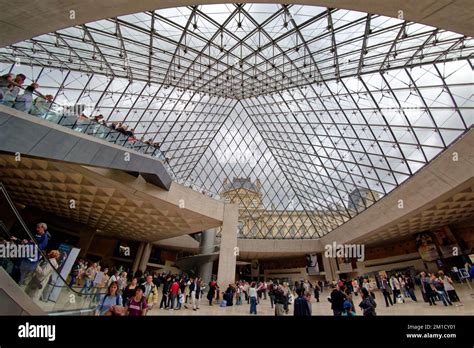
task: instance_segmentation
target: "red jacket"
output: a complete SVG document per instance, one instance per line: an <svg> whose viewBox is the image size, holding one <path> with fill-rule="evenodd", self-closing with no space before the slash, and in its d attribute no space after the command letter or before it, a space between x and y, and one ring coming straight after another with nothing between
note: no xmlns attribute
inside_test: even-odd
<svg viewBox="0 0 474 348"><path fill-rule="evenodd" d="M179 289L179 285L178 282L174 282L171 287L170 289L170 293L173 294L178 294Z"/></svg>

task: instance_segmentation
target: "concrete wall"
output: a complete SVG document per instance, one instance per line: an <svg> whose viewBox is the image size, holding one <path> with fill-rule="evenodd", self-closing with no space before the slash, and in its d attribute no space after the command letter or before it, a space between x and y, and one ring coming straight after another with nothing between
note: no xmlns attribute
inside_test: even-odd
<svg viewBox="0 0 474 348"><path fill-rule="evenodd" d="M325 272L321 272L320 275L314 276L307 275L306 268L290 268L286 269L277 269L265 270L263 275L265 280L280 278L290 278L290 283L294 283L295 281L299 281L302 279L307 279L313 283L320 280L322 281L325 280Z"/></svg>

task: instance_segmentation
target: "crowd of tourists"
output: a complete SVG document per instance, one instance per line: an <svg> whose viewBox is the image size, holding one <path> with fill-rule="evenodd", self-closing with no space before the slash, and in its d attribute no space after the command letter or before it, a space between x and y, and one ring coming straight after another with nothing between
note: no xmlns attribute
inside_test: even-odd
<svg viewBox="0 0 474 348"><path fill-rule="evenodd" d="M14 75L10 73L0 76L0 104L40 117L45 116L48 112L52 112L52 107L54 98L51 94L44 95L39 92L39 84L35 82L32 83L25 88L24 84L27 78L24 74L20 74ZM126 136L128 142L133 143L138 141L135 133L135 129L121 122L107 122L102 114L95 116L88 116L83 113L77 116L77 122L90 121L116 131ZM143 135L139 140L143 143L159 149L160 144L152 139L145 139Z"/></svg>

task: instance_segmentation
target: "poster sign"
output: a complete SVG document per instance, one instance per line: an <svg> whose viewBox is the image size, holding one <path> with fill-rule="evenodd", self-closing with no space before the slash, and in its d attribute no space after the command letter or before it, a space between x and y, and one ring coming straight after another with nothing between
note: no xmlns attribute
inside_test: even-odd
<svg viewBox="0 0 474 348"><path fill-rule="evenodd" d="M62 278L66 279L70 273L75 262L79 254L80 250L79 248L73 248L72 246L61 244L59 248L61 253L61 257L64 258L61 263L58 270ZM64 286L67 286L61 278L55 273L51 276L51 282L52 286L48 286L47 291L49 291L46 298L50 301L56 302ZM65 251L68 250L68 252Z"/></svg>
<svg viewBox="0 0 474 348"><path fill-rule="evenodd" d="M319 275L320 273L319 266L317 258L317 254L309 254L311 255L306 255L306 270L308 275Z"/></svg>
<svg viewBox="0 0 474 348"><path fill-rule="evenodd" d="M439 259L439 256L436 245L433 239L429 233L421 233L416 236L416 244L422 260L427 261L433 261Z"/></svg>
<svg viewBox="0 0 474 348"><path fill-rule="evenodd" d="M441 254L441 258L449 258L454 256L458 256L461 252L460 247L455 237L451 231L449 227L446 226L432 231L436 245L437 245Z"/></svg>
<svg viewBox="0 0 474 348"><path fill-rule="evenodd" d="M467 270L463 268L460 268L459 271L459 273L462 279L469 279L470 277L470 276Z"/></svg>

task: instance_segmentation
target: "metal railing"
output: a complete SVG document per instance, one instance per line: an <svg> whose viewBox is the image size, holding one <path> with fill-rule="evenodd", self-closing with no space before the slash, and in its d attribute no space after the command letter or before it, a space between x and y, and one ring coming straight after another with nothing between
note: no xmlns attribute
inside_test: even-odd
<svg viewBox="0 0 474 348"><path fill-rule="evenodd" d="M55 267L46 254L38 245L35 237L28 228L20 215L2 183L0 183L0 204L3 208L0 214L0 243L4 247L11 247L12 244L21 244L20 240L27 240L36 251L38 256L35 267L31 270L35 271L41 262L47 262L51 268L51 273L47 280L38 288L37 283L30 281L20 286L25 293L43 310L48 313L58 313L68 311L78 311L91 310L95 309L101 296L106 290L101 288L89 289L85 292L78 291L69 286L67 281ZM17 282L22 271L22 263L28 258L20 258L19 255L0 258L0 266ZM54 291L56 296L50 296ZM16 241L13 236L18 238Z"/></svg>
<svg viewBox="0 0 474 348"><path fill-rule="evenodd" d="M31 92L31 96L28 96L26 102L24 95L20 96L19 95L13 96L9 88L5 87L0 87L0 104L9 107L19 110L31 115L76 131L85 134L119 145L131 150L151 156L161 161L171 174L172 172L169 166L169 161L159 148L155 145L136 139L134 135L125 133L113 128L104 122L100 122L82 115L75 114L74 108L67 105L61 105L51 100L36 91ZM20 86L16 86L21 90L26 90ZM34 100L32 96L37 96Z"/></svg>

